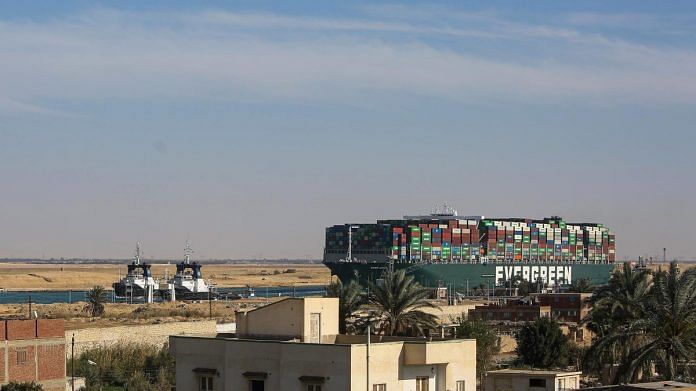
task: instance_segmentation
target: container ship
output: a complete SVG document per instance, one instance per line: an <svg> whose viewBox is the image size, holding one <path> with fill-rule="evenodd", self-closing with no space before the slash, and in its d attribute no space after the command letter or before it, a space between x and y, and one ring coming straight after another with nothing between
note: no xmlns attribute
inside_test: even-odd
<svg viewBox="0 0 696 391"><path fill-rule="evenodd" d="M459 216L455 210L446 206L427 215L409 216L394 220L381 220L368 224L342 224L326 228L323 263L344 283L355 278L362 283L379 278L384 268L404 269L424 286L433 287L445 284L460 289L491 285L502 286L514 278L542 284L548 287L562 287L584 278L597 285L608 281L615 262L615 235L604 225L596 223L570 223L557 216L540 219L516 218L487 218L483 216Z"/></svg>

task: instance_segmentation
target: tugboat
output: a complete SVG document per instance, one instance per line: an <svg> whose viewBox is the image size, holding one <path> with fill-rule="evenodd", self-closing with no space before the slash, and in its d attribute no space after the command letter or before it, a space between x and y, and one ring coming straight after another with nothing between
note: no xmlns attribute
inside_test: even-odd
<svg viewBox="0 0 696 391"><path fill-rule="evenodd" d="M127 274L119 281L112 284L116 296L129 299L138 298L143 298L148 287L152 286L152 292L157 292L159 289L159 282L152 277L151 265L144 263L140 264L140 242L137 241L135 253L133 260L127 267Z"/></svg>
<svg viewBox="0 0 696 391"><path fill-rule="evenodd" d="M208 281L202 279L201 266L198 262L191 262L191 255L194 253L188 241L184 250L184 260L180 263L176 265L176 274L168 281L169 289L161 292L171 298L171 291L174 290L174 300L201 300L216 299L218 295L217 289Z"/></svg>

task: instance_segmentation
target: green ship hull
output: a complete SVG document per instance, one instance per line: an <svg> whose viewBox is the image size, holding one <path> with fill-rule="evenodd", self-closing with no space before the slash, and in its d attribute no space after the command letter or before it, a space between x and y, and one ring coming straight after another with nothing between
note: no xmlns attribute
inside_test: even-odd
<svg viewBox="0 0 696 391"><path fill-rule="evenodd" d="M393 263L394 269L405 269L408 274L413 276L420 284L427 287L452 286L457 290L476 287L493 283L497 286L504 285L505 281L517 276L531 282L542 280L549 285L568 285L581 279L588 279L593 285L601 285L607 283L615 264L592 264L572 263L568 264L550 263L498 263L476 264L438 263L423 264L403 263ZM324 262L334 276L337 276L343 284L355 279L362 284L379 279L384 270L388 267L389 263L329 262Z"/></svg>

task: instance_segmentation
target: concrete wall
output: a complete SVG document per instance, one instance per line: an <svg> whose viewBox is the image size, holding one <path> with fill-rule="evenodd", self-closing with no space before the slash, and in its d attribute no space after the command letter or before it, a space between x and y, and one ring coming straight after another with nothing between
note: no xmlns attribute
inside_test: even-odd
<svg viewBox="0 0 696 391"><path fill-rule="evenodd" d="M364 391L367 383L367 346L361 343L347 344L313 344L292 342L192 337L171 337L170 349L176 358L177 389L196 389L200 371L214 374L215 389L248 389L249 374L263 375L268 390L305 390L299 377L306 376L324 378L324 390L339 390ZM418 342L406 342L400 341L375 343L370 346L370 384L386 384L388 390L415 391L417 376L429 377L429 390L434 391L456 390L456 380L466 381L466 391L475 391L476 382L475 361L475 340L452 340L426 343L422 340ZM416 348L424 348L427 353L407 361L407 347L410 343ZM336 338L344 341L352 338Z"/></svg>
<svg viewBox="0 0 696 391"><path fill-rule="evenodd" d="M344 385L349 384L350 347L343 345L322 345L269 341L227 340L210 338L182 338L172 337L169 348L176 358L176 379L177 389L188 390L196 390L198 378L193 370L200 368L215 370L214 382L215 389L228 390L247 390L249 378L242 375L251 372L265 373L266 390L304 390L300 376L318 376L326 378L327 389L348 390Z"/></svg>
<svg viewBox="0 0 696 391"><path fill-rule="evenodd" d="M236 313L237 333L239 337L271 337L275 339L297 339L303 341L309 341L310 333L310 314L319 313L321 317L321 342L327 342L338 333L338 298L289 298L246 312L240 311Z"/></svg>
<svg viewBox="0 0 696 391"><path fill-rule="evenodd" d="M170 335L206 334L213 335L216 333L216 322L214 320L182 322L174 322L151 325L124 326L97 328L89 328L65 331L66 353L70 355L71 341L73 333L75 337L75 353L76 355L89 348L99 346L107 346L115 343L122 342L130 343L134 342L150 344L162 346L167 342Z"/></svg>
<svg viewBox="0 0 696 391"><path fill-rule="evenodd" d="M580 375L576 373L568 374L557 373L553 374L545 371L536 373L521 374L507 373L497 373L493 372L487 372L484 382L484 391L558 391L579 388L579 381ZM544 379L546 383L544 387L530 387L530 379ZM562 384L559 386L559 379Z"/></svg>
<svg viewBox="0 0 696 391"><path fill-rule="evenodd" d="M439 307L435 309L431 308L423 308L422 311L433 314L438 317L439 324L452 324L456 322L457 318L461 317L466 318L468 317L468 313L470 309L474 309L478 303L480 306L480 302L467 302L462 304L452 305L444 305Z"/></svg>

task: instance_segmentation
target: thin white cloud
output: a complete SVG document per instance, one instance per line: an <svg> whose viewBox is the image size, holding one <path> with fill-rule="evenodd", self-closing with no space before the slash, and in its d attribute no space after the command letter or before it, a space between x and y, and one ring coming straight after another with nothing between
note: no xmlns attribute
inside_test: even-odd
<svg viewBox="0 0 696 391"><path fill-rule="evenodd" d="M254 101L305 101L376 104L382 99L426 95L464 102L487 100L515 102L575 100L597 104L609 103L692 104L696 101L696 54L689 50L652 47L567 29L514 23L489 15L472 15L481 22L476 29L461 29L456 24L385 20L352 20L293 17L282 15L205 11L193 14L134 14L102 9L68 20L56 20L49 23L0 22L0 98L6 102L22 102L27 105L42 99L77 99L123 98L130 99L194 98ZM30 106L4 103L4 110L26 111ZM432 35L449 36L449 42L433 44ZM531 52L519 55L518 45L529 45ZM498 55L479 50L481 46L497 49ZM396 39L383 33L400 33ZM504 55L508 49L518 55Z"/></svg>
<svg viewBox="0 0 696 391"><path fill-rule="evenodd" d="M56 116L63 117L75 117L75 114L43 107L39 105L20 102L11 99L0 97L0 113L10 113L33 114Z"/></svg>

